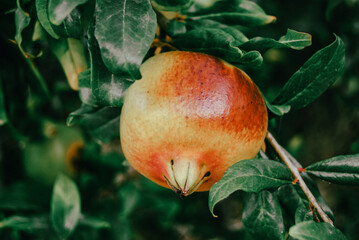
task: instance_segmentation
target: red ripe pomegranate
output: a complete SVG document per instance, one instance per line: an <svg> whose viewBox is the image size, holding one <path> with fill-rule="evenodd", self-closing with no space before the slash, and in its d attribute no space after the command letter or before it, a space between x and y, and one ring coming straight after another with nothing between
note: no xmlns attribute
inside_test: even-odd
<svg viewBox="0 0 359 240"><path fill-rule="evenodd" d="M227 63L220 59L206 54L180 51L174 51L160 54L149 59L141 67L142 79L131 85L126 94L121 115L120 132L123 151L130 164L139 172L156 183L164 187L170 188L184 196L188 195L196 191L208 191L213 184L218 181L229 167L240 160L253 158L257 154L263 143L267 130L268 117L265 102L260 92L248 75L238 68Z"/></svg>

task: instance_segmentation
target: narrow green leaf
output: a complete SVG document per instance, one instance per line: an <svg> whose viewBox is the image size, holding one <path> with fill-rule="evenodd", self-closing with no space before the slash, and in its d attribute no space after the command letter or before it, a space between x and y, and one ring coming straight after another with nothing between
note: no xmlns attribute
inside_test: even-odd
<svg viewBox="0 0 359 240"><path fill-rule="evenodd" d="M53 191L51 203L50 217L53 227L60 238L65 239L73 232L78 222L81 215L81 208L80 195L76 185L70 178L64 175L59 175L56 180Z"/></svg>
<svg viewBox="0 0 359 240"><path fill-rule="evenodd" d="M249 231L255 239L284 239L285 232L285 228L282 213L281 207L277 198L276 195L268 191L265 190L258 193L249 193L243 202L244 202L242 217L243 224Z"/></svg>
<svg viewBox="0 0 359 240"><path fill-rule="evenodd" d="M0 126L1 126L7 123L8 121L8 117L7 117L5 101L4 96L3 88L2 83L2 79L0 75Z"/></svg>
<svg viewBox="0 0 359 240"><path fill-rule="evenodd" d="M9 228L28 232L43 231L49 229L49 221L48 217L44 216L35 216L29 217L17 215L14 215L0 221L0 229L3 228Z"/></svg>
<svg viewBox="0 0 359 240"><path fill-rule="evenodd" d="M298 240L326 240L330 239L341 240L345 240L346 238L340 230L332 226L328 223L324 223L324 222L317 223L313 221L305 221L307 222L302 222L295 225L290 228L289 233L290 236Z"/></svg>
<svg viewBox="0 0 359 240"><path fill-rule="evenodd" d="M248 51L253 50L257 50L263 52L269 49L274 48L289 48L297 50L300 50L306 47L311 45L311 35L306 33L299 32L289 29L288 28L286 35L283 36L277 41L273 39L269 38L257 37L253 38L246 42L240 45L239 48Z"/></svg>
<svg viewBox="0 0 359 240"><path fill-rule="evenodd" d="M354 155L349 155L337 156L329 159L314 163L306 168L306 172L307 172L323 180L335 183L344 184L355 185L359 185L359 153Z"/></svg>
<svg viewBox="0 0 359 240"><path fill-rule="evenodd" d="M47 32L49 35L56 39L59 39L60 37L55 31L53 26L49 20L48 9L48 0L36 0L36 10L38 18L39 21L42 26Z"/></svg>
<svg viewBox="0 0 359 240"><path fill-rule="evenodd" d="M82 32L81 13L77 8L73 9L62 21L62 25L54 25L50 20L49 12L50 12L48 8L49 4L49 0L36 0L36 10L39 22L49 35L57 40L61 37L70 37L79 38L82 36Z"/></svg>
<svg viewBox="0 0 359 240"><path fill-rule="evenodd" d="M263 59L261 55L258 51L254 51L246 52L240 50L236 45L238 44L237 40L229 33L224 30L220 29L210 29L206 28L200 29L199 28L186 32L188 33L177 35L173 40L173 45L182 50L206 53L220 58L231 63L238 64L247 65L252 67L256 67L262 64Z"/></svg>
<svg viewBox="0 0 359 240"><path fill-rule="evenodd" d="M276 21L276 17L258 13L253 14L249 13L243 13L229 12L227 13L215 13L201 16L189 17L188 19L194 20L209 19L228 24L236 24L251 27L265 25Z"/></svg>
<svg viewBox="0 0 359 240"><path fill-rule="evenodd" d="M127 77L121 75L117 75L110 72L102 61L101 58L101 54L99 46L94 36L94 24L91 24L88 33L89 39L88 41L89 45L91 69L91 94L96 98L95 103L96 101L99 105L121 107L123 104L126 89L132 84Z"/></svg>
<svg viewBox="0 0 359 240"><path fill-rule="evenodd" d="M103 61L105 65L112 73L128 77L132 79L140 79L141 75L139 69L144 57L148 51L155 36L157 25L156 15L151 5L149 0L130 1L122 0L100 0L96 2L96 19L95 36L98 42L100 48Z"/></svg>
<svg viewBox="0 0 359 240"><path fill-rule="evenodd" d="M15 19L16 31L15 40L21 52L26 56L28 55L24 49L22 47L22 32L25 28L29 26L31 19L29 15L24 12L23 11L22 9L18 8L17 8L15 12ZM30 57L32 56L30 55L29 55Z"/></svg>
<svg viewBox="0 0 359 240"><path fill-rule="evenodd" d="M336 35L336 39L333 43L314 54L288 81L284 86L273 103L280 105L290 105L294 109L299 109L304 107L315 100L317 98L332 84L340 77L343 71L345 63L345 51L343 41Z"/></svg>
<svg viewBox="0 0 359 240"><path fill-rule="evenodd" d="M223 23L230 25L241 25L249 27L263 25L271 23L277 20L274 16L267 15L260 6L258 6L255 2L243 0L238 0L236 1L217 1L208 8L205 6L202 8L197 6L194 12L191 8L189 10L187 19L195 20L208 19L214 20Z"/></svg>
<svg viewBox="0 0 359 240"><path fill-rule="evenodd" d="M49 18L52 24L56 25L60 25L71 12L78 6L87 2L87 0L49 0L48 13L49 11Z"/></svg>
<svg viewBox="0 0 359 240"><path fill-rule="evenodd" d="M249 160L242 160L231 166L220 180L212 186L209 192L209 209L214 216L213 210L215 205L220 201L228 197L232 193L238 190L242 190L246 192L258 192L267 189L275 189L282 185L291 183L293 177L289 169L285 165L278 162L260 159L253 159Z"/></svg>
<svg viewBox="0 0 359 240"><path fill-rule="evenodd" d="M86 226L90 227L94 229L98 229L109 228L111 227L111 224L109 222L96 218L86 215L81 215L81 216L79 219L79 220L78 224L82 226Z"/></svg>
<svg viewBox="0 0 359 240"><path fill-rule="evenodd" d="M178 11L182 9L188 8L192 3L192 0L152 0L151 2L154 7L159 10L166 11Z"/></svg>

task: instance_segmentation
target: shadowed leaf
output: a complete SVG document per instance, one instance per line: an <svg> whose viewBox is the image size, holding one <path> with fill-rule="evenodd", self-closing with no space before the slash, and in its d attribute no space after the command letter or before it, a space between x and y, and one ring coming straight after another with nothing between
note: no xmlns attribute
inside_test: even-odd
<svg viewBox="0 0 359 240"><path fill-rule="evenodd" d="M246 192L259 192L265 189L275 189L282 185L291 183L293 177L289 169L285 165L275 161L259 159L252 159L250 160L242 160L231 166L220 180L212 186L209 192L209 208L212 214L214 206L220 201L228 197L232 193L238 190L242 190Z"/></svg>
<svg viewBox="0 0 359 240"><path fill-rule="evenodd" d="M265 190L258 193L250 193L246 194L247 197L243 200L244 204L242 218L243 223L252 235L257 239L284 239L285 231L284 223L282 213L281 207L277 198L275 195L268 191Z"/></svg>
<svg viewBox="0 0 359 240"><path fill-rule="evenodd" d="M317 223L313 221L305 221L307 222L302 222L295 225L291 227L289 231L289 235L294 238L300 240L325 240L332 239L341 240L345 240L346 238L340 230L332 226L328 223L324 223L324 222Z"/></svg>
<svg viewBox="0 0 359 240"><path fill-rule="evenodd" d="M80 108L70 114L67 120L67 124L70 126L76 125L76 124L86 129L91 136L98 142L103 143L109 142L114 139L119 139L119 128L121 108L109 107L95 107L83 104Z"/></svg>

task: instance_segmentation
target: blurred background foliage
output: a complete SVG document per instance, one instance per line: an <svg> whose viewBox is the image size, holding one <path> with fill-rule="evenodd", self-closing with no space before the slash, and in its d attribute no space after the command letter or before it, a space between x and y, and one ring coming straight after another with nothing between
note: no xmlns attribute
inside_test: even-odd
<svg viewBox="0 0 359 240"><path fill-rule="evenodd" d="M28 59L24 58L17 46L10 41L15 35L14 15L15 1L5 0L1 2L0 61L0 83L3 94L0 104L5 103L8 122L0 126L0 239L58 239L50 224L49 214L53 181L60 170L74 177L81 194L82 215L79 225L69 239L252 239L244 229L241 219L242 202L238 200L243 193L237 192L216 207L217 219L211 216L207 204L208 193L197 193L182 199L169 190L156 186L130 169L116 143L100 144L92 139L87 132L75 127L68 128L65 124L67 116L81 106L78 94L69 87L62 69L51 51L46 50L34 62L44 78L45 86L36 75L36 70ZM312 34L313 45L301 51L282 49L270 50L264 54L264 64L258 69L247 69L248 73L261 89L266 89L266 97L271 100L290 76L315 52L333 41L335 32L344 41L346 49L346 65L344 75L326 92L318 100L301 110L292 112L281 118L271 122L279 141L305 166L317 161L337 155L359 153L359 2L355 0L305 0L301 1L268 0L256 2L269 14L277 17L276 23L261 27L252 28L246 32L248 37L260 35L277 39L289 28ZM321 192L336 216L336 225L350 239L359 239L359 187L347 187L318 181ZM32 46L35 50L41 46Z"/></svg>

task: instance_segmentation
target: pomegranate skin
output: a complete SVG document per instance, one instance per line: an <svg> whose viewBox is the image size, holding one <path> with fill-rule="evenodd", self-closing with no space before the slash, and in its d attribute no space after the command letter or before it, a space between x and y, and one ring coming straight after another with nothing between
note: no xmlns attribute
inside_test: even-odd
<svg viewBox="0 0 359 240"><path fill-rule="evenodd" d="M141 67L142 79L137 81L127 90L121 115L120 127L121 143L125 157L134 168L143 175L161 186L170 188L184 196L188 195L195 191L208 191L212 185L220 179L229 167L240 160L253 158L258 152L263 143L267 130L268 119L266 106L260 91L248 76L241 70L215 57L206 54L180 51L175 51L160 54L147 60Z"/></svg>

